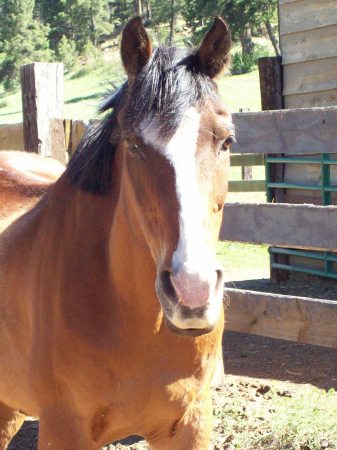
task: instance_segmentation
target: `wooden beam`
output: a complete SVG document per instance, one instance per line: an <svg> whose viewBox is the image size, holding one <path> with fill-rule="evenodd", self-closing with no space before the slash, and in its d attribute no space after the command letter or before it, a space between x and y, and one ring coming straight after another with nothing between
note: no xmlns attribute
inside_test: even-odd
<svg viewBox="0 0 337 450"><path fill-rule="evenodd" d="M229 305L226 311L226 329L239 332L252 334L322 346L337 348L337 302L333 301L281 295L226 288L225 291L230 301Z"/></svg>
<svg viewBox="0 0 337 450"><path fill-rule="evenodd" d="M249 180L245 179L247 180L239 180L229 181L228 188L229 192L264 192L265 190L265 181L263 180Z"/></svg>
<svg viewBox="0 0 337 450"><path fill-rule="evenodd" d="M231 154L230 159L230 164L232 167L239 166L264 166L265 162L265 160L264 155L260 154Z"/></svg>
<svg viewBox="0 0 337 450"><path fill-rule="evenodd" d="M237 144L233 144L232 153L271 153L300 154L337 153L337 107L327 107L325 108L313 108L286 110L239 113L233 114L233 120L236 127L236 134Z"/></svg>
<svg viewBox="0 0 337 450"><path fill-rule="evenodd" d="M259 244L263 243L275 246L318 250L325 249L337 252L337 235L336 231L337 217L337 206L324 206L285 204L247 204L235 203L225 205L222 225L220 231L220 240L226 240Z"/></svg>
<svg viewBox="0 0 337 450"><path fill-rule="evenodd" d="M54 121L51 119L62 119L64 98L63 97L63 64L32 63L21 67L21 79L23 114L23 123L25 150L31 152L35 152L47 157L54 157L65 163L65 153L64 130L62 121Z"/></svg>
<svg viewBox="0 0 337 450"><path fill-rule="evenodd" d="M16 124L12 124L0 125L0 150L24 150L23 131L23 126L21 122Z"/></svg>

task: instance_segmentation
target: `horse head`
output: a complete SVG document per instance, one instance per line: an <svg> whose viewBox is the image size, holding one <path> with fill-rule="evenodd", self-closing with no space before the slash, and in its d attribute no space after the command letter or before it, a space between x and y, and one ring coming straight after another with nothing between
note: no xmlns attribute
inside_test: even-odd
<svg viewBox="0 0 337 450"><path fill-rule="evenodd" d="M121 56L128 78L124 102L118 113L120 136L124 154L124 189L127 194L156 266L155 288L168 328L179 334L195 336L209 332L214 328L221 314L223 291L223 272L216 258L216 246L227 189L229 164L229 148L234 138L234 128L230 115L221 102L214 79L227 66L231 41L229 29L221 18L216 18L197 51L180 50L174 47L163 47L153 50L150 39L140 19L136 17L127 24L122 37Z"/></svg>

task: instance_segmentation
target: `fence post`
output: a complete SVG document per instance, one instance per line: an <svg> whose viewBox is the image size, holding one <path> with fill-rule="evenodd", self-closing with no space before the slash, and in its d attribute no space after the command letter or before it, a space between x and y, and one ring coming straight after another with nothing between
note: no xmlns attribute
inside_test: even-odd
<svg viewBox="0 0 337 450"><path fill-rule="evenodd" d="M241 166L241 179L244 180L252 180L252 166ZM241 108L240 107L239 112L248 112L251 110L248 108Z"/></svg>
<svg viewBox="0 0 337 450"><path fill-rule="evenodd" d="M63 87L63 64L55 63L31 63L21 67L21 78L23 121L23 129L25 150L29 152L34 152L43 156L56 158L63 163L65 162L65 139L63 121L63 108L64 104Z"/></svg>
<svg viewBox="0 0 337 450"><path fill-rule="evenodd" d="M284 109L283 86L283 78L282 59L279 55L274 57L266 57L260 58L258 62L261 94L261 102L262 110L275 110ZM273 164L269 170L270 177L271 181L282 181L284 167L280 164ZM289 274L287 271L278 269L271 269L271 278L278 282L284 281L289 278ZM289 265L289 259L288 255L273 254L275 255L270 257L273 257L275 262ZM272 198L277 202L282 202L283 196L283 190L275 189L272 193ZM273 156L282 156L282 154L273 154Z"/></svg>
<svg viewBox="0 0 337 450"><path fill-rule="evenodd" d="M282 60L280 56L274 57L263 57L258 60L260 84L262 110L275 110L284 109L284 102L282 93L283 91L283 71L281 62Z"/></svg>

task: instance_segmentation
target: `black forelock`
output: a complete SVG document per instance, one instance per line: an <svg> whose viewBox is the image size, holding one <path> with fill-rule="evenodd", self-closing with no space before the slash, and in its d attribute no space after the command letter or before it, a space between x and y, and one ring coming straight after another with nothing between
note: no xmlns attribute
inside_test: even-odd
<svg viewBox="0 0 337 450"><path fill-rule="evenodd" d="M211 96L217 95L217 89L215 83L208 77L201 74L198 69L197 58L192 51L179 49L175 47L158 47L154 52L149 62L135 79L130 90L125 117L127 129L131 129L138 126L146 119L151 120L155 115L159 122L162 133L166 134L175 130L189 106L198 106Z"/></svg>
<svg viewBox="0 0 337 450"><path fill-rule="evenodd" d="M161 133L166 136L174 132L188 108L192 106L202 107L207 99L218 97L217 88L213 80L200 72L196 55L192 51L179 49L175 47L160 47L155 49L149 62L135 78L131 86L125 83L116 91L107 97L100 109L100 113L109 112L100 125L89 131L83 137L68 166L68 173L73 183L85 190L100 195L105 195L109 192L111 181L112 162L120 134L117 115L122 105L126 108L123 115L123 130L131 134L139 132L139 127L146 120L150 121L154 116L158 119Z"/></svg>

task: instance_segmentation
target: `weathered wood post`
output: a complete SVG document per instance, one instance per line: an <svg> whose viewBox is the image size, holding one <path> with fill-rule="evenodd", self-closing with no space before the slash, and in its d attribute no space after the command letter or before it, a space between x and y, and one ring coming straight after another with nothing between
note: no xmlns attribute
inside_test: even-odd
<svg viewBox="0 0 337 450"><path fill-rule="evenodd" d="M244 180L252 180L252 166L241 166L241 179ZM240 107L239 112L248 112L251 110L248 108L241 108Z"/></svg>
<svg viewBox="0 0 337 450"><path fill-rule="evenodd" d="M261 102L262 110L277 110L284 109L283 86L283 76L282 59L279 55L274 57L268 57L260 58L258 62L261 94ZM274 164L269 168L270 179L274 181L279 181L283 180L283 166L280 164ZM271 276L277 283L288 279L289 275L287 271L276 269L271 269ZM275 202L282 202L283 194L283 190L277 189L273 189L272 196ZM274 254L275 262L286 264L290 263L287 255ZM282 156L282 154L275 154L272 156Z"/></svg>
<svg viewBox="0 0 337 450"><path fill-rule="evenodd" d="M21 82L22 96L23 118L23 129L25 150L29 152L35 152L44 156L56 158L63 163L65 162L65 141L63 121L63 108L64 104L63 85L63 64L57 63L31 63L21 67Z"/></svg>

